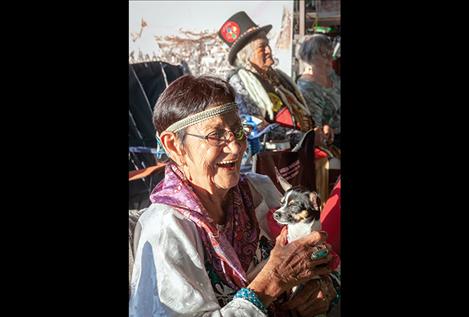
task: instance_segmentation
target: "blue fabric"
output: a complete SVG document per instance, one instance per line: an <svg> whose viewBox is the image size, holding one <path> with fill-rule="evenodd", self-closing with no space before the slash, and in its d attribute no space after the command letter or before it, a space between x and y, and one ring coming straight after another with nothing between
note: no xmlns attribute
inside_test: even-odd
<svg viewBox="0 0 469 317"><path fill-rule="evenodd" d="M326 124L331 126L336 135L340 133L341 106L340 78L335 73L331 73L330 78L333 84L332 88L325 88L317 83L310 80L305 77L300 77L297 82L298 87L303 95L315 122L319 127Z"/></svg>

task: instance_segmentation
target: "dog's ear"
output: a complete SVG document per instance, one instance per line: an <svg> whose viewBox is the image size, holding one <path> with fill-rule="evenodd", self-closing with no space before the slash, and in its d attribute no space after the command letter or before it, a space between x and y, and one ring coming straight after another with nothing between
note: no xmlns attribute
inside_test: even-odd
<svg viewBox="0 0 469 317"><path fill-rule="evenodd" d="M320 211L321 205L321 201L319 196L315 191L311 191L309 195L309 199L311 204L314 209Z"/></svg>
<svg viewBox="0 0 469 317"><path fill-rule="evenodd" d="M282 188L285 192L289 190L292 186L288 181L283 178L277 168L278 167L275 167L275 171L277 179L277 180L280 184Z"/></svg>

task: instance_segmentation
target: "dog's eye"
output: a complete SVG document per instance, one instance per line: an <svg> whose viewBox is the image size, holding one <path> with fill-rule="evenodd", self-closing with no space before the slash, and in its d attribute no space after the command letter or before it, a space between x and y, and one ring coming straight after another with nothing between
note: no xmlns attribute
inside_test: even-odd
<svg viewBox="0 0 469 317"><path fill-rule="evenodd" d="M296 203L296 201L295 200L291 200L290 202L289 200L288 206L290 206Z"/></svg>

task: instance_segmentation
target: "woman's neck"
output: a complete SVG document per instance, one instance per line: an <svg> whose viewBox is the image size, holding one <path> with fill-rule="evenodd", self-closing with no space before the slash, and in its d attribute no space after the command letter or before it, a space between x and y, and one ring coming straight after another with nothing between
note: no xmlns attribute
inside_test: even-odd
<svg viewBox="0 0 469 317"><path fill-rule="evenodd" d="M319 64L315 65L308 65L305 69L302 75L306 75L311 78L312 81L317 83L322 86L328 88L332 87L332 82L330 78L330 74L332 70L332 66L325 64Z"/></svg>
<svg viewBox="0 0 469 317"><path fill-rule="evenodd" d="M251 69L255 70L261 77L267 77L267 74L270 68L262 68L255 64L251 62L250 63Z"/></svg>
<svg viewBox="0 0 469 317"><path fill-rule="evenodd" d="M222 225L226 222L226 216L225 207L230 199L229 190L224 190L218 189L213 191L209 191L203 188L196 185L192 184L193 189L207 211L209 215L217 224Z"/></svg>

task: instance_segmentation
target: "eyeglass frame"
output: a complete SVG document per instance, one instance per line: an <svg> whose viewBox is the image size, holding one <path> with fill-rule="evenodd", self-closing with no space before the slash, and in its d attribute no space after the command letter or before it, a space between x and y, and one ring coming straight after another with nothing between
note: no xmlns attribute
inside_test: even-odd
<svg viewBox="0 0 469 317"><path fill-rule="evenodd" d="M209 140L209 136L217 132L215 131L211 132L208 134L204 136L205 135L200 135L188 133L186 131L185 135L187 135L195 137L206 140L209 145L214 146L220 146L225 145L230 143L234 140L238 141L238 142L247 140L248 135L250 134L252 128L250 126L246 125L241 125L234 131L228 129L224 129L225 133L222 138L215 137L212 139L217 139L218 144L212 144ZM242 138L237 139L236 134L240 131L244 132ZM226 138L226 133L230 134L228 138ZM246 132L247 127L250 131Z"/></svg>

